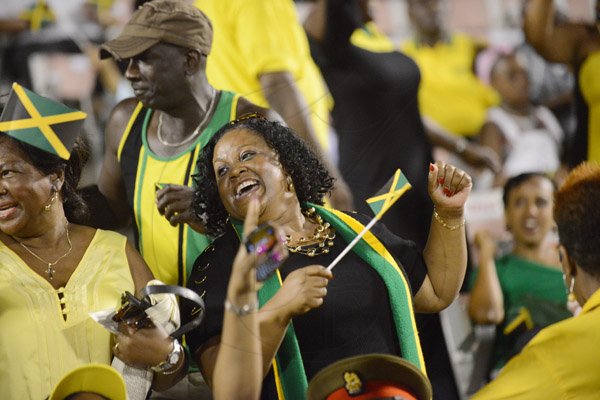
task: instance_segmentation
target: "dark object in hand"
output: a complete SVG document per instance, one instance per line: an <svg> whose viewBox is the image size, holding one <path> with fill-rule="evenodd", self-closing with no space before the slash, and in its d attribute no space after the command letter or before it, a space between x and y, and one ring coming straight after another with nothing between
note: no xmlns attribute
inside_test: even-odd
<svg viewBox="0 0 600 400"><path fill-rule="evenodd" d="M274 227L268 224L262 224L250 233L245 241L245 245L248 253L254 253L258 256L265 255L265 259L256 269L256 277L257 281L264 281L270 277L279 267L286 257L281 252L276 249L276 245L278 241L276 232Z"/></svg>
<svg viewBox="0 0 600 400"><path fill-rule="evenodd" d="M121 307L112 318L116 323L124 323L127 325L136 329L150 328L154 327L154 324L145 311L148 308L152 305L147 301L138 299L129 292L126 291L121 298Z"/></svg>

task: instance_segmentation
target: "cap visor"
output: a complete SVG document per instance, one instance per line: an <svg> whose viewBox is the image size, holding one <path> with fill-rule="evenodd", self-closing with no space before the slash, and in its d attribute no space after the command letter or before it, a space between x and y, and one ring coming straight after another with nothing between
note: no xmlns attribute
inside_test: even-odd
<svg viewBox="0 0 600 400"><path fill-rule="evenodd" d="M160 39L146 38L127 36L120 36L101 45L100 56L103 59L111 57L119 60L131 58L142 53L154 45L159 43Z"/></svg>

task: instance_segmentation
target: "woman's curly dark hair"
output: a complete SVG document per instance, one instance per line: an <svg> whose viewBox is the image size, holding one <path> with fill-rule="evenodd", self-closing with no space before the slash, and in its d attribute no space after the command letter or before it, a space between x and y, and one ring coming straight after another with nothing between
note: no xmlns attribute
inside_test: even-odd
<svg viewBox="0 0 600 400"><path fill-rule="evenodd" d="M46 176L55 173L64 172L64 183L60 191L67 220L74 223L85 223L89 215L89 209L86 203L77 191L77 187L81 176L82 170L89 157L89 151L86 144L81 138L77 138L71 152L70 160L65 160L56 155L52 154L21 141L15 139L3 133L0 133L1 138L11 141L28 156L33 166Z"/></svg>
<svg viewBox="0 0 600 400"><path fill-rule="evenodd" d="M307 202L323 205L323 197L331 191L334 181L315 153L289 128L279 123L259 117L254 117L246 119L230 122L219 129L203 149L199 156L197 163L197 173L194 177L195 191L192 205L195 213L203 222L209 235L218 236L223 234L228 215L219 196L213 166L213 159L214 149L217 143L227 132L238 129L248 129L260 136L277 154L284 170L292 179L296 194L300 203Z"/></svg>

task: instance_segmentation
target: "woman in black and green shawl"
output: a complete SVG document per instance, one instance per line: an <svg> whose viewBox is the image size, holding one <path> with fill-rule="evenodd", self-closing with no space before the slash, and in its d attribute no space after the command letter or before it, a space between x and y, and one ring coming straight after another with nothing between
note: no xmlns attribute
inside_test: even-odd
<svg viewBox="0 0 600 400"><path fill-rule="evenodd" d="M264 284L259 293L259 310L260 332L247 332L261 336L264 375L263 398L300 399L305 397L307 381L322 368L339 359L364 353L387 353L401 356L425 371L413 312L438 312L454 301L463 280L466 266L466 242L464 228L463 207L472 186L470 177L455 167L439 162L429 165L429 190L434 206L430 235L424 251L420 253L413 242L395 236L381 224L376 224L342 260L335 270L335 279L325 268L368 223L369 217L322 207L324 197L335 184L315 154L288 128L256 116L230 122L214 135L199 157L194 208L209 234L218 238L196 261L188 286L202 295L206 304L203 326L187 335L187 342L206 379L210 384L218 347L234 344L219 342L224 312L240 313L253 311L253 304L224 306L231 267L242 234L240 226L251 198L257 198L260 204L259 223L269 222L282 230L291 256ZM183 319L192 312L184 303L182 310Z"/></svg>

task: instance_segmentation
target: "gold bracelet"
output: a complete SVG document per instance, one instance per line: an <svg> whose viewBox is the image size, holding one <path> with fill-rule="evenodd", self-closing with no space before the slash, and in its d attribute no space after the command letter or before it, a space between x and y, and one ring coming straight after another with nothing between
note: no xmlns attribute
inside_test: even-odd
<svg viewBox="0 0 600 400"><path fill-rule="evenodd" d="M234 305L226 298L224 305L225 310L233 313L238 316L245 316L249 314L258 310L259 306L258 300L254 303L248 304L243 304L240 308Z"/></svg>
<svg viewBox="0 0 600 400"><path fill-rule="evenodd" d="M457 230L465 225L465 219L463 218L462 222L456 225L450 225L445 221L442 218L437 212L437 211L434 207L433 214L435 220L445 228L450 230L451 231Z"/></svg>

